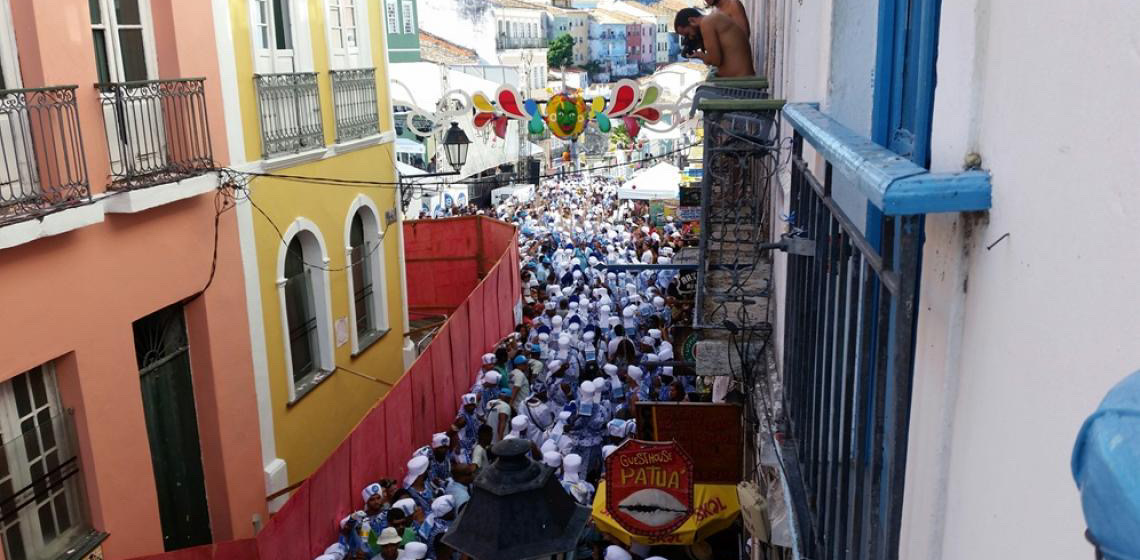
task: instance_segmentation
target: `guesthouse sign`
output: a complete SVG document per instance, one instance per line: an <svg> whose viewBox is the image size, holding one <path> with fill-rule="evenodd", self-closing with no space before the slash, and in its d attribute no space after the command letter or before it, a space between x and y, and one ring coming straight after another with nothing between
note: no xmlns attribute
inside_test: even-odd
<svg viewBox="0 0 1140 560"><path fill-rule="evenodd" d="M651 442L629 439L606 459L605 487L607 511L614 520L631 534L646 536L654 536L668 534L680 526L694 514L694 495L693 462L687 453L674 442Z"/></svg>

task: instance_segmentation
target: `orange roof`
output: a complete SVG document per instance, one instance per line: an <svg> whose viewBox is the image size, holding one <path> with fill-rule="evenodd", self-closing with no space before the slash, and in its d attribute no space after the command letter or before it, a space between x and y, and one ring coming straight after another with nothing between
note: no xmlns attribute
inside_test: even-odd
<svg viewBox="0 0 1140 560"><path fill-rule="evenodd" d="M419 33L421 58L426 61L444 64L466 64L478 62L478 57L475 51L455 44L435 35L421 30Z"/></svg>

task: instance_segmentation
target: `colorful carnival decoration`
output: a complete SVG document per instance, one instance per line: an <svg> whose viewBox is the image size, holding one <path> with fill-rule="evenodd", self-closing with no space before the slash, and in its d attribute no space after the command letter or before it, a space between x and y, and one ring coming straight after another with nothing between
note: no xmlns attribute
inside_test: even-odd
<svg viewBox="0 0 1140 560"><path fill-rule="evenodd" d="M514 87L503 85L494 93L493 100L481 93L473 94L472 101L475 111L473 123L477 129L491 125L497 137L505 138L508 121L515 120L525 122L528 132L537 136L547 129L556 137L567 140L574 140L592 124L602 134L612 134L615 119L625 126L631 137L635 137L644 124L654 124L662 120L664 108L657 105L661 91L660 87L652 83L643 87L635 81L627 79L617 83L609 99L602 97L585 98L579 93L558 93L545 102L522 98ZM545 109L539 106L544 103Z"/></svg>

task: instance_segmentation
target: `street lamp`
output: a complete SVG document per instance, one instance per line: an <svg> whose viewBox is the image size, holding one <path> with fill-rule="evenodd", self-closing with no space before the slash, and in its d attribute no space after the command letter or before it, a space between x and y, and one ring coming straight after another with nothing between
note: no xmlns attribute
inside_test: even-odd
<svg viewBox="0 0 1140 560"><path fill-rule="evenodd" d="M466 163L469 146L471 142L465 133L459 126L457 122L452 122L450 127L445 136L443 144L448 162L456 172L460 171Z"/></svg>
<svg viewBox="0 0 1140 560"><path fill-rule="evenodd" d="M562 487L551 468L530 459L531 444L528 439L514 438L496 443L491 452L498 457L495 462L482 470L474 482L470 500L442 539L447 545L478 560L519 560L541 558L558 558L575 549L591 513L589 508L578 504Z"/></svg>

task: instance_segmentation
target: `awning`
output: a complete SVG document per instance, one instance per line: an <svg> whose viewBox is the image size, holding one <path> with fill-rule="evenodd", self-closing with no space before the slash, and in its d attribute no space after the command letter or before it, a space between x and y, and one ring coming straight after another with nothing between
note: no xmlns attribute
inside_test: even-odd
<svg viewBox="0 0 1140 560"><path fill-rule="evenodd" d="M736 485L723 484L694 484L694 514L673 532L665 535L650 537L630 534L611 517L606 510L605 496L605 481L599 482L592 509L592 517L597 528L628 546L633 542L649 545L690 545L704 540L710 536L730 527L740 513L740 508Z"/></svg>
<svg viewBox="0 0 1140 560"><path fill-rule="evenodd" d="M397 138L395 142L395 151L398 153L408 153L421 155L421 156L425 154L425 148L423 144L407 138Z"/></svg>
<svg viewBox="0 0 1140 560"><path fill-rule="evenodd" d="M662 162L650 168L638 172L629 180L622 184L618 190L618 198L628 200L650 200L675 199L679 198L680 171L677 167L666 162Z"/></svg>

